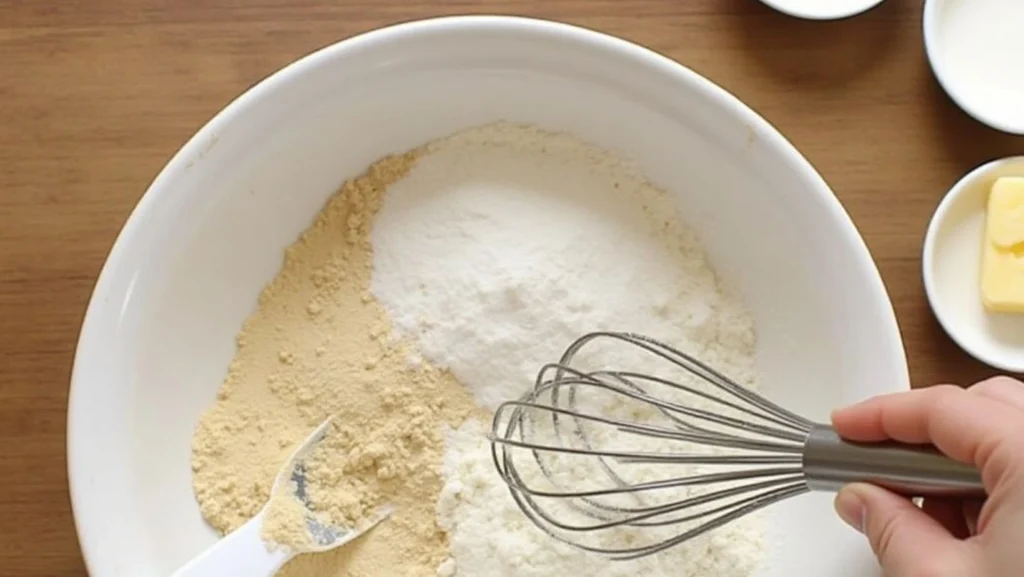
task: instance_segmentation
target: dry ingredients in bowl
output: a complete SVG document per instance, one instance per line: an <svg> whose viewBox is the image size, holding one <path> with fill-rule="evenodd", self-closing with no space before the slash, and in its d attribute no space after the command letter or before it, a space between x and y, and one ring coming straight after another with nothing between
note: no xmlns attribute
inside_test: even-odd
<svg viewBox="0 0 1024 577"><path fill-rule="evenodd" d="M322 447L336 449L332 455L320 451L308 474L315 481L309 489L322 513L344 523L348 513L382 500L394 504L400 512L365 538L330 553L297 557L280 572L283 577L334 576L432 575L448 555L447 536L436 524L434 503L443 483L439 468L444 450L442 424L459 425L475 410L470 394L447 372L425 366L410 369L405 360L412 350L387 340L389 324L385 313L368 292L371 272L370 222L386 187L406 174L416 157L405 155L381 160L332 198L313 224L286 253L283 268L260 295L257 309L246 321L238 338L238 349L214 405L201 417L193 442L194 489L204 517L219 531L232 531L258 512L267 500L278 468L312 429L330 414L339 414L339 425ZM277 525L285 540L296 537Z"/></svg>
<svg viewBox="0 0 1024 577"><path fill-rule="evenodd" d="M277 468L308 431L329 414L341 415L310 470L310 495L317 512L336 522L349 524L382 503L394 503L398 514L357 541L333 553L298 557L281 572L293 576L559 576L567 574L738 577L753 573L761 559L761 532L754 516L656 556L629 562L615 562L559 544L539 531L519 512L493 467L484 432L495 404L526 391L542 364L556 360L570 340L593 329L623 329L650 334L694 352L748 386L753 386L754 324L739 300L718 283L694 235L678 221L671 200L625 163L574 138L519 125L500 123L464 131L401 156L384 159L342 189L287 254L283 269L260 296L259 305L240 333L238 351L215 403L202 417L194 440L194 485L205 519L222 532L238 527L264 505Z"/></svg>

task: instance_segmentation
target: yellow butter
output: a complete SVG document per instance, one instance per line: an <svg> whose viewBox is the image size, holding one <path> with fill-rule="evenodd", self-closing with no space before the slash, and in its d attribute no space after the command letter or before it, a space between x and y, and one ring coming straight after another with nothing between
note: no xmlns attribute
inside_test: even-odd
<svg viewBox="0 0 1024 577"><path fill-rule="evenodd" d="M992 312L1013 313L1024 313L1024 177L1005 177L996 180L990 192L987 211L985 241L982 266L981 291L985 307Z"/></svg>
<svg viewBox="0 0 1024 577"><path fill-rule="evenodd" d="M999 179L994 183L989 197L988 220L988 237L998 248L1011 249L1024 243L1024 177L1005 177Z"/></svg>

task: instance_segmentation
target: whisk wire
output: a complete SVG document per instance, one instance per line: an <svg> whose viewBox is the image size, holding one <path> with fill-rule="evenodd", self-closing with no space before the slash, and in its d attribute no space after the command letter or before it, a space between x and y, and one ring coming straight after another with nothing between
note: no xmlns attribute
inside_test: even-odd
<svg viewBox="0 0 1024 577"><path fill-rule="evenodd" d="M625 560L654 554L697 537L782 500L814 490L831 490L847 482L882 478L909 491L929 491L932 496L984 496L984 486L976 469L919 448L869 448L843 441L831 428L808 420L748 390L693 357L648 337L628 333L596 332L582 336L569 346L559 361L540 368L532 389L518 399L502 403L496 410L490 433L492 461L514 500L526 517L550 537L583 550ZM599 342L628 345L633 353L640 352L650 367L662 362L682 376L671 377L628 370L584 370L581 353L588 344Z"/></svg>
<svg viewBox="0 0 1024 577"><path fill-rule="evenodd" d="M704 455L683 456L675 453L668 454L648 453L633 451L614 451L589 448L575 448L561 444L553 445L515 440L497 435L497 431L492 428L492 443L541 451L555 451L573 454L608 457L634 463L645 462L714 463L751 464L798 463L802 460L795 453L801 449L800 445L756 441L714 433L697 433L649 425L643 425L562 408L538 405L527 401L509 401L500 405L496 412L496 417L509 408L527 409L572 417L581 421L587 421L609 425L624 433L699 443L711 446L738 448L775 453L789 453L784 457L758 456L726 456Z"/></svg>
<svg viewBox="0 0 1024 577"><path fill-rule="evenodd" d="M813 426L813 422L748 390L694 357L664 343L644 335L622 332L599 331L587 334L579 338L567 348L559 363L569 366L585 344L600 338L607 338L621 341L647 351L715 386L724 392L766 412L777 416L801 429L808 429Z"/></svg>
<svg viewBox="0 0 1024 577"><path fill-rule="evenodd" d="M809 490L803 478L800 451L812 423L747 391L693 358L656 341L636 335L608 332L585 335L568 347L559 362L541 367L533 388L519 399L502 403L495 412L490 434L493 463L520 509L548 535L584 550L627 560L660 551L782 499ZM633 371L586 371L573 364L584 346L602 337L631 345L698 378L719 394L687 383ZM627 465L698 468L668 474L665 479L628 481L614 465ZM604 483L596 487L573 487L571 479L558 475L565 468L596 472L603 473ZM669 442L667 452L636 450L638 443L628 439L661 439ZM631 409L665 418L662 422L637 422L628 418ZM602 400L616 407L628 417L597 413ZM637 536L680 527L647 543L636 543ZM620 531L606 539L584 540L581 535ZM625 440L622 447L606 446L611 437ZM665 395L653 395L652 388L664 389ZM577 459L590 459L582 470ZM703 409L700 404L718 408L719 412ZM616 538L630 545L615 544Z"/></svg>
<svg viewBox="0 0 1024 577"><path fill-rule="evenodd" d="M763 433L772 436L781 436L785 433L789 433L785 438L800 439L806 432L806 426L799 425L766 412L761 412L724 399L719 398L699 389L658 377L631 372L618 372L607 372L621 379L634 379L674 388L718 404L726 408L767 422L777 426L787 428L786 432L775 429L764 428ZM674 406L672 410L676 410L680 412L695 411L695 409L682 407L672 402ZM735 421L746 429L750 422ZM680 419L679 423L688 426L693 426ZM593 374L607 374L602 372Z"/></svg>

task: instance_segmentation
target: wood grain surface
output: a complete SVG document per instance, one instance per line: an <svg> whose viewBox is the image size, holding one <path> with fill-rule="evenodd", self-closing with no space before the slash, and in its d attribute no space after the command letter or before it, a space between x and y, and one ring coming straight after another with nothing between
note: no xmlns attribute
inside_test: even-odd
<svg viewBox="0 0 1024 577"><path fill-rule="evenodd" d="M994 372L970 360L944 336L927 307L920 278L919 256L926 224L941 196L959 176L985 160L1024 152L1024 140L990 131L955 108L936 85L925 60L920 29L921 1L889 0L871 12L845 21L821 23L792 20L749 0L441 0L430 4L405 0L0 0L0 577L85 576L70 513L65 470L65 417L69 375L78 329L94 280L121 225L156 173L191 134L234 97L280 67L326 44L390 23L443 14L494 13L526 15L566 21L617 35L665 53L732 91L780 129L824 175L851 214L877 260L898 313L915 384L968 383Z"/></svg>

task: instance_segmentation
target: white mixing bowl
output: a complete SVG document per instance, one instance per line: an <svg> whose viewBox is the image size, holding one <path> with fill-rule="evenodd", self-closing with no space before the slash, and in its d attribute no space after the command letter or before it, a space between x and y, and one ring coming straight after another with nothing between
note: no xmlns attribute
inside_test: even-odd
<svg viewBox="0 0 1024 577"><path fill-rule="evenodd" d="M857 231L819 174L769 124L728 93L680 65L628 42L566 25L515 18L461 17L406 24L366 34L328 47L276 73L227 107L185 145L155 180L125 226L100 276L82 328L72 379L68 429L70 486L78 532L93 577L163 577L217 538L202 521L190 487L190 439L198 415L212 400L234 351L234 337L261 289L282 263L282 253L340 184L383 154L407 149L465 127L500 119L533 123L565 131L633 158L674 196L723 276L741 290L755 313L760 335L759 364L766 393L810 417L824 420L832 406L907 387L907 371L896 322L880 277ZM810 495L771 508L771 557L761 576L826 575L833 577L865 577L875 564L863 540L835 519L829 495Z"/></svg>

